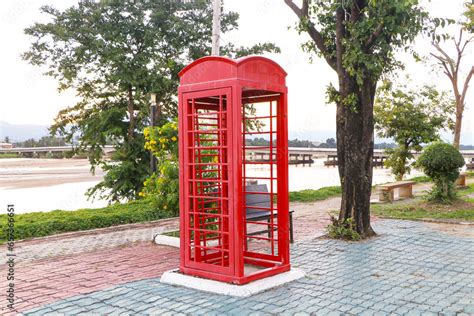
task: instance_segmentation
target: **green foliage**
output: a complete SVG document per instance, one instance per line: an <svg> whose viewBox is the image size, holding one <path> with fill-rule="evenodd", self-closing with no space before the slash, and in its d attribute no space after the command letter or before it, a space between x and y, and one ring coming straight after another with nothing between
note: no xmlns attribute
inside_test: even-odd
<svg viewBox="0 0 474 316"><path fill-rule="evenodd" d="M10 158L15 158L22 157L19 154L15 153L0 153L0 159L5 158L5 159Z"/></svg>
<svg viewBox="0 0 474 316"><path fill-rule="evenodd" d="M144 147L144 137L142 132L149 123L149 93L157 93L158 113L157 124L161 125L177 115L176 94L178 83L178 72L191 61L209 54L211 50L212 18L212 4L210 0L183 1L149 1L145 0L131 1L112 0L108 1L79 1L77 5L61 11L50 6L43 6L40 11L49 18L48 22L35 24L24 31L33 39L30 48L22 57L33 65L43 66L47 75L54 77L59 82L59 90L74 89L80 99L78 103L59 112L50 131L65 137L66 141L70 142L77 137L79 142L77 150L87 152L93 172L98 165L108 173L103 181L89 191L89 195L116 201L135 198L142 188L144 180L149 173L149 154ZM235 48L230 44L222 48L222 52L231 56L279 50L272 44L265 43L249 48ZM221 28L223 33L236 29L238 16L234 11L222 14ZM110 160L103 157L103 148L105 144L115 145L115 152Z"/></svg>
<svg viewBox="0 0 474 316"><path fill-rule="evenodd" d="M31 138L24 141L14 143L16 147L42 147L61 146L66 146L67 144L64 138L60 137L48 136L44 136L37 140L32 138Z"/></svg>
<svg viewBox="0 0 474 316"><path fill-rule="evenodd" d="M134 201L124 204L115 204L104 208L94 209L83 209L75 211L67 211L57 210L49 212L37 212L15 215L15 240L45 236L61 233L107 227L124 224L144 222L170 217L168 213L155 208L151 200L145 200ZM8 216L3 213L0 217L0 243L5 242L7 231L6 232Z"/></svg>
<svg viewBox="0 0 474 316"><path fill-rule="evenodd" d="M338 11L344 15L344 39L341 38L343 47L342 66L349 76L356 78L356 82L361 85L365 78L371 78L376 81L382 75L400 67L401 63L395 58L395 51L400 50L410 50L409 45L419 33L424 32L436 36L433 32L437 27L441 27L454 21L438 18L431 19L426 11L417 0L385 0L357 2L350 0L342 0L338 1L310 1L309 14L301 19L297 28L299 32L306 32L316 25L319 29L325 49L321 50L320 45L316 45L313 39L302 45L303 50L325 58L330 64L337 59L337 21L335 17ZM329 94L334 101L336 95L334 91Z"/></svg>
<svg viewBox="0 0 474 316"><path fill-rule="evenodd" d="M469 221L474 221L474 202L463 198L463 200L458 200L448 204L439 204L429 203L429 204L418 202L408 205L404 203L402 204L377 204L372 207L372 210L375 215L380 217L413 220L431 219L440 220ZM474 188L474 186L471 185L469 189L471 192Z"/></svg>
<svg viewBox="0 0 474 316"><path fill-rule="evenodd" d="M408 179L408 180L413 181L417 183L427 183L431 181L431 179L429 177L425 176L416 176L418 177L413 177Z"/></svg>
<svg viewBox="0 0 474 316"><path fill-rule="evenodd" d="M474 3L472 3L466 2L465 5L466 10L464 13L464 15L466 19L466 21L462 23L465 29L470 32L473 33L474 33Z"/></svg>
<svg viewBox="0 0 474 316"><path fill-rule="evenodd" d="M414 158L412 151L420 151L423 144L439 140L439 129L452 129L453 122L450 116L454 109L454 101L450 98L446 92L439 92L432 86L425 86L420 89L408 89L406 85L395 87L387 81L378 91L374 108L375 120L375 124L378 136L384 138L390 138L394 139L398 146L397 148L389 148L385 150L389 155L385 165L390 168L398 181L403 179L404 175L410 172L413 165L410 161Z"/></svg>
<svg viewBox="0 0 474 316"><path fill-rule="evenodd" d="M323 200L333 197L340 196L342 191L340 186L331 186L329 187L325 187L315 190L310 189L298 191L290 192L289 195L289 200L292 202L311 202Z"/></svg>
<svg viewBox="0 0 474 316"><path fill-rule="evenodd" d="M417 165L421 168L426 175L432 179L434 186L428 198L430 200L445 202L451 201L455 198L454 183L459 176L459 170L465 163L463 157L458 150L449 144L443 143L436 143L426 147L417 161Z"/></svg>
<svg viewBox="0 0 474 316"><path fill-rule="evenodd" d="M355 224L352 218L342 219L344 220L339 220L333 216L331 216L331 224L327 226L327 231L330 238L339 239L355 241L362 239L360 235L356 230Z"/></svg>
<svg viewBox="0 0 474 316"><path fill-rule="evenodd" d="M157 172L145 180L143 188L139 195L152 200L157 209L165 210L175 217L179 214L179 176L178 153L178 142L177 121L175 120L165 124L161 127L149 128L145 129L144 133L146 138L145 148L151 151L156 158L157 162Z"/></svg>

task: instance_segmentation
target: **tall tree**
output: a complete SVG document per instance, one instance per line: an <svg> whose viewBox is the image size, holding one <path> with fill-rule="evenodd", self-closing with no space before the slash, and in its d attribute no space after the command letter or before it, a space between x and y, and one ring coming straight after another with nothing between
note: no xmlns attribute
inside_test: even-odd
<svg viewBox="0 0 474 316"><path fill-rule="evenodd" d="M434 86L424 86L418 89L408 89L407 84L395 86L390 82L386 82L378 89L374 109L376 128L379 137L394 139L398 147L384 149L389 155L385 165L390 167L397 181L403 180L405 174L410 173L414 157L413 152L422 150L422 144L427 144L439 140L440 136L439 132L443 129L447 130L452 128L451 114L454 108L454 100L448 97L448 93L444 91L438 92Z"/></svg>
<svg viewBox="0 0 474 316"><path fill-rule="evenodd" d="M337 104L336 116L338 163L340 179L343 192L339 216L340 220L352 219L359 234L364 238L375 234L370 224L370 200L372 180L372 166L374 129L373 108L377 82L380 77L401 65L395 57L395 52L400 49L408 49L410 44L420 32L427 31L436 23L443 20L430 22L428 15L416 0L303 0L300 7L291 0L283 0L299 19L298 32L305 32L310 36L310 40L302 46L306 52L313 52L324 58L330 67L337 73L339 85L337 89L331 85L328 90L329 100Z"/></svg>
<svg viewBox="0 0 474 316"><path fill-rule="evenodd" d="M451 57L446 49L441 47L438 42L433 42L433 46L437 52L431 54L437 61L443 72L447 76L451 83L456 104L456 116L454 132L453 146L459 150L463 116L465 107L465 103L467 92L469 87L469 83L474 73L474 65L471 58L468 62L472 65L466 68L468 69L464 82L462 80L462 71L461 64L467 47L474 39L472 36L463 39L464 32L461 26L459 33L458 38L452 38L455 51L454 57ZM472 28L472 20L470 27L469 24L464 25L467 29Z"/></svg>
<svg viewBox="0 0 474 316"><path fill-rule="evenodd" d="M80 1L77 5L61 11L49 6L42 7L41 11L52 20L47 23L36 23L24 31L34 39L30 48L22 57L32 64L47 67L47 74L59 80L59 90L74 89L80 98L78 103L59 112L50 133L64 135L69 142L79 136L78 151L87 151L93 172L98 165L106 171L105 179L89 190L89 195L95 195L114 201L135 198L149 173L149 153L144 148L143 128L149 124L149 112L148 93L156 93L158 103L156 122L159 126L177 114L176 93L178 82L178 72L190 61L210 54L212 29L212 0L182 1L150 1L146 0L128 1L115 0L105 1ZM222 47L223 54L259 53L266 50L275 51L276 47L268 42L249 48L235 48L232 44ZM232 11L221 16L221 29L224 33L237 28L238 15ZM104 159L102 150L105 144L114 144L115 152L110 160Z"/></svg>

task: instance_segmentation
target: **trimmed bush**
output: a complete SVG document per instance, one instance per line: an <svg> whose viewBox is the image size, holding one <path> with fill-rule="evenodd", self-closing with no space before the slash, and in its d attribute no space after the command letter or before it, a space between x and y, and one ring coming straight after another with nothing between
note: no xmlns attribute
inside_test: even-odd
<svg viewBox="0 0 474 316"><path fill-rule="evenodd" d="M434 185L427 199L443 202L449 202L455 198L454 183L459 176L459 169L465 164L464 159L458 150L451 145L446 143L435 143L425 148L418 160L417 159L417 164L429 178L433 181Z"/></svg>

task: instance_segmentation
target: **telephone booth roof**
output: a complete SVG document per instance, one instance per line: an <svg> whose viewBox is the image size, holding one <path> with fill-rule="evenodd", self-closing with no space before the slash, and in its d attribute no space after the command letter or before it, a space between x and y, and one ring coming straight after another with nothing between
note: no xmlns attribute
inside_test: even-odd
<svg viewBox="0 0 474 316"><path fill-rule="evenodd" d="M287 74L279 64L267 58L259 56L252 56L240 58L236 60L227 57L217 56L207 56L196 60L183 69L179 74L180 80L180 89L182 92L204 88L212 88L231 84L238 80L243 87L256 88L269 91L282 92L287 92L285 81Z"/></svg>

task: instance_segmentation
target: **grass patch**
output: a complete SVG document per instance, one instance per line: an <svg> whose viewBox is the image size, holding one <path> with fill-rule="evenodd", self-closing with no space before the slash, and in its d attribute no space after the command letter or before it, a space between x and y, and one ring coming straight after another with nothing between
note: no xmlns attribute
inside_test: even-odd
<svg viewBox="0 0 474 316"><path fill-rule="evenodd" d="M328 187L324 187L316 190L310 190L312 189L290 192L289 197L290 202L311 202L324 200L333 197L339 196L342 192L341 187L339 186L332 186Z"/></svg>
<svg viewBox="0 0 474 316"><path fill-rule="evenodd" d="M162 233L161 235L172 237L176 237L179 238L180 236L180 231L178 230L174 231L173 231Z"/></svg>
<svg viewBox="0 0 474 316"><path fill-rule="evenodd" d="M415 177L407 179L407 181L413 181L417 183L427 183L431 181L429 177L425 176L419 176Z"/></svg>
<svg viewBox="0 0 474 316"><path fill-rule="evenodd" d="M69 211L57 210L49 212L38 212L15 215L15 221L14 234L16 240L46 236L60 233L93 229L114 226L124 224L144 222L170 217L170 213L166 213L155 209L152 202L147 200L140 200L122 204L117 204L102 208L94 209L83 209L75 211ZM7 215L3 214L0 217L0 243L4 243L6 239L7 219Z"/></svg>
<svg viewBox="0 0 474 316"><path fill-rule="evenodd" d="M467 209L456 209L456 207L452 207L451 209L439 209L428 207L421 205L405 205L386 207L382 207L379 205L372 206L371 211L373 215L389 218L414 220L421 219L444 219L449 220L470 221L474 221L474 203L470 203L473 204Z"/></svg>
<svg viewBox="0 0 474 316"><path fill-rule="evenodd" d="M464 221L474 221L474 199L466 197L474 192L474 184L470 184L467 188L457 191L458 199L450 203L436 203L417 200L409 204L404 203L396 204L377 204L371 206L371 212L375 215L389 218L406 219L412 220L421 219L438 219Z"/></svg>
<svg viewBox="0 0 474 316"><path fill-rule="evenodd" d="M15 153L1 153L0 155L0 159L13 158L17 158L22 157L19 154Z"/></svg>

